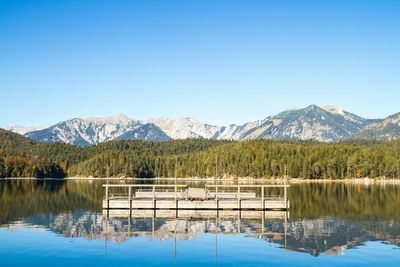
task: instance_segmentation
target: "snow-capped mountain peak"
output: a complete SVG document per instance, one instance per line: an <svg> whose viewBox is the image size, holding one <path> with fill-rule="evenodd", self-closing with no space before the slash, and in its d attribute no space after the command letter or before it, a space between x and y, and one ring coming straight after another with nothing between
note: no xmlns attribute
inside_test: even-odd
<svg viewBox="0 0 400 267"><path fill-rule="evenodd" d="M183 117L174 119L162 118L151 119L147 122L132 119L123 114L109 117L91 117L83 119L77 118L61 122L50 127L42 129L31 129L18 126L8 127L9 130L23 134L30 138L45 142L63 142L82 146L86 146L114 140L130 140L134 139L160 141L174 139L198 138L239 140L267 138L280 140L285 139L308 140L314 140L326 142L332 142L359 137L387 140L400 137L400 114L396 114L383 120L368 120L336 107L332 106L322 106L311 105L304 108L289 109L273 116L269 116L262 120L257 120L240 125L232 124L228 126L218 126L204 123L192 117Z"/></svg>
<svg viewBox="0 0 400 267"><path fill-rule="evenodd" d="M149 122L154 124L161 128L165 132L172 138L175 139L198 138L213 138L220 129L220 127L211 125L205 124L201 122L196 119L189 117L180 117L182 118L172 119L162 118L150 119Z"/></svg>
<svg viewBox="0 0 400 267"><path fill-rule="evenodd" d="M333 114L340 115L345 115L345 114L344 110L335 106L331 105L324 105L326 106L322 106L321 108L326 111Z"/></svg>
<svg viewBox="0 0 400 267"><path fill-rule="evenodd" d="M122 114L121 115L110 117L92 117L84 119L77 118L61 122L46 129L26 133L26 136L36 140L47 142L61 142L83 146L93 145L117 139L136 139L162 141L171 139L165 133L154 124L144 123L137 120L133 120Z"/></svg>
<svg viewBox="0 0 400 267"><path fill-rule="evenodd" d="M29 132L41 130L45 128L49 127L49 125L45 126L28 126L15 125L7 127L5 129L19 134L23 135Z"/></svg>
<svg viewBox="0 0 400 267"><path fill-rule="evenodd" d="M111 124L125 124L133 122L139 122L139 121L131 119L124 114L120 114L116 116L100 117L90 117L82 119L76 119L79 120L83 120L87 122L101 124L101 123L106 124L106 123Z"/></svg>

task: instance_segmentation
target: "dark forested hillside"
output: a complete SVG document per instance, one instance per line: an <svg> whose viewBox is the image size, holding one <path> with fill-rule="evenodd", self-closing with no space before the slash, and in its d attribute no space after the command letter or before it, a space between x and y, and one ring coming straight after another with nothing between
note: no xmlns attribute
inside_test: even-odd
<svg viewBox="0 0 400 267"><path fill-rule="evenodd" d="M66 171L71 164L76 164L85 159L84 155L84 151L80 148L60 143L48 144L33 141L15 133L1 129L0 130L0 177L66 177Z"/></svg>
<svg viewBox="0 0 400 267"><path fill-rule="evenodd" d="M0 177L50 177L83 176L105 177L114 176L145 177L172 177L176 175L180 177L202 177L213 176L217 173L218 177L243 177L247 176L256 177L280 177L285 176L297 178L324 179L337 179L363 177L379 177L400 178L400 141L382 142L353 141L332 144L313 142L259 140L237 142L200 139L193 139L158 142L136 141L113 141L95 146L84 148L59 143L47 144L33 141L19 135L0 129Z"/></svg>

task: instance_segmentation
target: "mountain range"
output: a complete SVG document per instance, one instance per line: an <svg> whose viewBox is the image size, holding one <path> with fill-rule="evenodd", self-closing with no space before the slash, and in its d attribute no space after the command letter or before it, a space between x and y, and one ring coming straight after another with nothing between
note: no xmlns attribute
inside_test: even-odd
<svg viewBox="0 0 400 267"><path fill-rule="evenodd" d="M163 118L151 119L146 122L132 119L122 114L114 117L105 117L101 118L93 117L84 119L76 118L58 123L52 126L36 127L12 126L6 129L23 135L34 140L45 142L62 142L82 146L89 146L113 140L137 140L164 141L175 139L198 138L236 140L258 139L293 140L312 140L324 142L336 142L344 140L360 138L379 140L392 140L400 137L400 112L384 119L366 119L333 106L327 106L319 107L314 104L304 108L286 110L276 115L267 117L262 120L248 122L242 125L233 124L226 126L217 126L204 123L192 118L183 118L173 119Z"/></svg>

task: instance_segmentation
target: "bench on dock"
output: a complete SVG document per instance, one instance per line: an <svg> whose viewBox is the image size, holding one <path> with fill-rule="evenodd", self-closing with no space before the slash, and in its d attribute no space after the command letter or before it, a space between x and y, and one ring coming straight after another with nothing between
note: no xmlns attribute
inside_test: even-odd
<svg viewBox="0 0 400 267"><path fill-rule="evenodd" d="M204 200L209 199L208 195L206 190L202 188L194 188L190 187L188 188L187 188L184 196L188 199L191 200Z"/></svg>

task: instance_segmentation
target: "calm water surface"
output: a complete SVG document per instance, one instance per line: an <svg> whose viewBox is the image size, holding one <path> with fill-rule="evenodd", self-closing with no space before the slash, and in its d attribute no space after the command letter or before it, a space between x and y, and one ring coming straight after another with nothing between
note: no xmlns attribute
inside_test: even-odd
<svg viewBox="0 0 400 267"><path fill-rule="evenodd" d="M102 197L102 182L76 181L66 181L2 180L0 184L0 266L211 266L333 266L399 266L400 258L400 186L387 185L304 184L292 186L289 191L291 206L290 213L272 214L265 220L240 216L227 218L212 216L205 218L184 216L177 219L149 218L107 218L102 215L101 203Z"/></svg>

